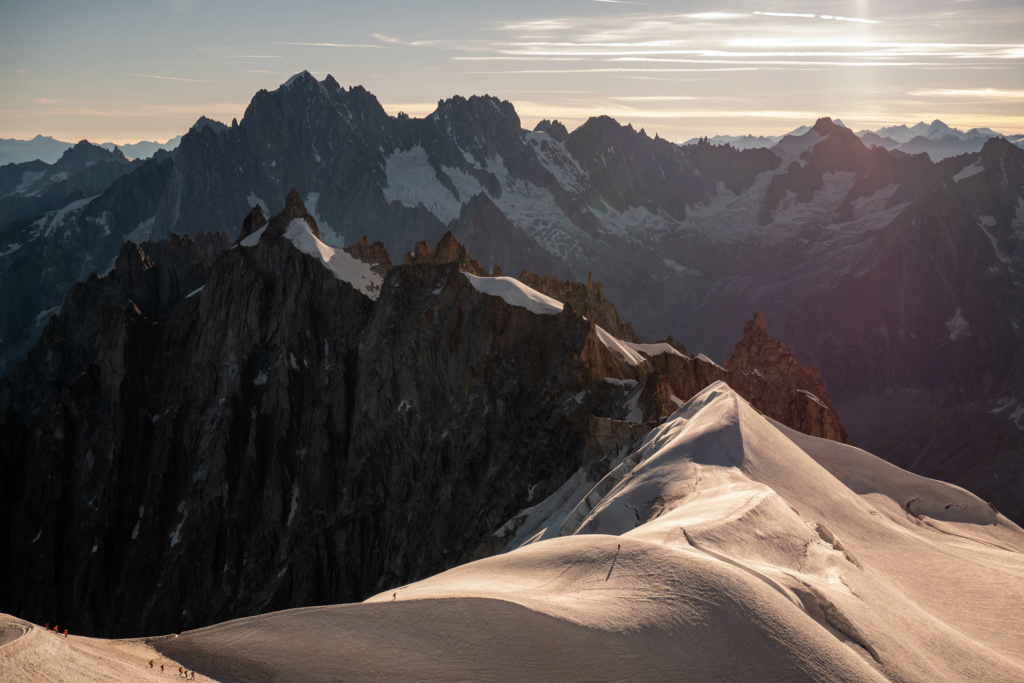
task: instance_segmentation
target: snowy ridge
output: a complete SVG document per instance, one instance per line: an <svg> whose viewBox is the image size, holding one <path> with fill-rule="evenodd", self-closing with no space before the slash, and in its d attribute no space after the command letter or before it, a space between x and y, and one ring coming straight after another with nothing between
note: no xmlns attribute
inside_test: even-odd
<svg viewBox="0 0 1024 683"><path fill-rule="evenodd" d="M350 284L373 300L378 299L383 282L383 278L372 271L370 265L356 259L342 249L336 249L325 244L312 233L309 226L303 218L295 218L289 224L284 237L300 251L315 258L339 279ZM268 226L264 226L239 242L242 247L254 247L259 243Z"/></svg>
<svg viewBox="0 0 1024 683"><path fill-rule="evenodd" d="M623 341L620 343L633 350L648 356L653 356L665 354L675 355L688 360L688 357L680 352L669 344L664 342L649 344Z"/></svg>
<svg viewBox="0 0 1024 683"><path fill-rule="evenodd" d="M163 652L223 678L243 678L257 670L269 677L574 680L678 680L723 682L741 680L947 681L1024 680L1024 625L1021 621L1024 532L963 489L912 475L853 447L803 435L765 419L720 381L691 399L595 485L581 472L530 511L510 552L463 565L417 583L391 588L361 604L306 608L238 620L151 642Z"/></svg>
<svg viewBox="0 0 1024 683"><path fill-rule="evenodd" d="M564 304L531 288L514 278L508 277L481 277L465 272L463 274L469 281L475 289L489 295L501 298L508 304L524 308L538 315L557 315L563 310Z"/></svg>
<svg viewBox="0 0 1024 683"><path fill-rule="evenodd" d="M463 274L475 289L489 295L501 298L508 304L524 308L537 315L556 315L563 310L564 304L529 287L516 279L509 277L480 277L464 272ZM599 326L595 326L599 340L606 346L617 354L630 365L635 366L645 362L642 356L628 344L616 338Z"/></svg>

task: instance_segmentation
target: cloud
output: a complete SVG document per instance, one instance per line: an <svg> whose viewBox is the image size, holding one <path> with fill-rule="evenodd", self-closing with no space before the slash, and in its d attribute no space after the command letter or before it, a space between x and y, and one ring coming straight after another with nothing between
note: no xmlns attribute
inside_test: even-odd
<svg viewBox="0 0 1024 683"><path fill-rule="evenodd" d="M183 82L215 82L205 79L196 79L181 77L166 76L158 75L136 73L132 75L145 78Z"/></svg>
<svg viewBox="0 0 1024 683"><path fill-rule="evenodd" d="M772 12L755 11L753 14L762 16L786 18L803 18L829 20L859 23L870 24L879 24L883 22L876 20L844 17L840 16L808 14L804 13L794 13Z"/></svg>
<svg viewBox="0 0 1024 683"><path fill-rule="evenodd" d="M692 19L712 21L724 21L744 18L750 16L744 13L724 12L710 11L708 12L704 12L687 14L686 16Z"/></svg>
<svg viewBox="0 0 1024 683"><path fill-rule="evenodd" d="M371 35L376 39L389 44L403 46L416 47L442 45L446 41L434 40L422 40L408 41L400 39L396 37L380 33L375 33Z"/></svg>
<svg viewBox="0 0 1024 683"><path fill-rule="evenodd" d="M700 98L692 96L620 96L612 97L613 100L629 102L646 102L669 101L680 101L695 100Z"/></svg>
<svg viewBox="0 0 1024 683"><path fill-rule="evenodd" d="M318 42L288 42L280 41L274 44L282 45L299 46L324 47L349 48L391 49L386 46L375 44L362 44L340 43Z"/></svg>
<svg viewBox="0 0 1024 683"><path fill-rule="evenodd" d="M993 88L986 88L984 89L935 89L931 90L923 89L910 92L907 94L916 97L974 98L1013 99L1024 99L1024 90L1008 90Z"/></svg>

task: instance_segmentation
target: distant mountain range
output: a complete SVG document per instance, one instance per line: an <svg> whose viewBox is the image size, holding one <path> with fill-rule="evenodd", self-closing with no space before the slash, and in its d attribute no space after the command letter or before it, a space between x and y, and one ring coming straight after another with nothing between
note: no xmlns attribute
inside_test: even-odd
<svg viewBox="0 0 1024 683"><path fill-rule="evenodd" d="M973 128L965 132L949 126L940 120L936 120L929 124L921 122L909 127L905 125L885 127L875 130L861 130L855 134L869 147L881 147L887 150L897 150L910 154L926 153L934 162L953 156L980 151L988 139L1002 137L1024 149L1024 134L1002 134L987 128ZM785 137L803 135L807 130L807 126L802 126L785 135L773 136L760 136L746 135L738 136L720 135L707 138L694 138L684 143L688 145L695 144L703 139L714 145L728 144L739 149L764 148L772 147ZM838 118L833 123L845 127Z"/></svg>
<svg viewBox="0 0 1024 683"><path fill-rule="evenodd" d="M0 139L0 165L21 163L38 160L48 164L55 163L69 149L75 146L75 143L55 139L47 136L38 135L30 140L8 139ZM159 150L171 151L177 147L183 137L179 135L165 142L149 141L119 145L110 142L94 143L100 147L112 152L116 147L129 159L144 159L152 156Z"/></svg>

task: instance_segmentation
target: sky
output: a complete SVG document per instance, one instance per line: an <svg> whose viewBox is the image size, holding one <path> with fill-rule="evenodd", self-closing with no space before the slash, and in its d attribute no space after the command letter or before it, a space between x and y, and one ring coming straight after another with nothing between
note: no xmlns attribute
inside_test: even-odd
<svg viewBox="0 0 1024 683"><path fill-rule="evenodd" d="M0 138L27 138L41 134L67 140L129 142L168 139L185 131L201 114L225 122L241 117L257 90L274 89L295 73L306 69L319 78L332 74L343 86L361 85L376 95L389 113L424 117L447 97L490 94L513 102L525 128L544 118L561 120L571 130L590 117L603 114L679 142L704 134L781 134L828 114L856 130L939 119L959 128L986 127L1005 133L1024 132L1024 4L1019 0L890 0L727 2L591 0L443 1L247 0L93 0L77 3L53 0L0 0Z"/></svg>

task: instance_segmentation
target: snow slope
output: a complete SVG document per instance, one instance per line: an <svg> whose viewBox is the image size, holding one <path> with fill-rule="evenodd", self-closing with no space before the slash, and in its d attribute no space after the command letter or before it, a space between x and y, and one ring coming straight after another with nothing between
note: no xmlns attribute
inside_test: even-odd
<svg viewBox="0 0 1024 683"><path fill-rule="evenodd" d="M140 639L122 640L110 640L58 635L39 626L0 613L0 682L49 681L165 681L172 675L176 676L181 663L163 656L152 645ZM208 681L213 680L197 672L195 681ZM165 673L160 672L160 665L165 665ZM148 668L151 660L155 663L153 669ZM63 632L64 626L58 625Z"/></svg>
<svg viewBox="0 0 1024 683"><path fill-rule="evenodd" d="M556 315L563 310L564 304L529 287L518 280L510 277L479 277L466 272L462 273L470 282L475 289L489 295L500 297L508 304L525 308L538 315Z"/></svg>
<svg viewBox="0 0 1024 683"><path fill-rule="evenodd" d="M378 299L383 281L382 277L372 271L370 265L353 257L342 249L336 249L325 244L314 235L304 219L296 218L291 221L284 235L298 250L317 259L339 279L348 283L374 300ZM240 241L242 247L254 247L259 243L267 227L266 225Z"/></svg>
<svg viewBox="0 0 1024 683"><path fill-rule="evenodd" d="M14 618L0 619L0 680L145 679L152 648L217 680L615 680L774 681L787 680L1024 681L1024 532L963 489L907 473L858 449L798 433L762 417L723 383L714 384L686 403L601 482L588 489L576 480L537 507L543 534L513 541L514 549L381 594L361 604L306 608L247 618L149 642L54 638Z"/></svg>
<svg viewBox="0 0 1024 683"><path fill-rule="evenodd" d="M954 486L912 475L855 448L800 434L764 418L721 382L692 398L655 431L603 481L587 488L579 477L539 506L544 541L534 534L509 552L458 567L418 583L388 590L364 603L299 609L251 617L149 642L163 654L219 680L415 680L950 681L1024 681L1024 532L976 497ZM45 662L51 680L69 680L80 655L37 638L12 651L10 644L0 646L0 662L27 672L26 662ZM92 642L107 671L136 655L124 641Z"/></svg>

